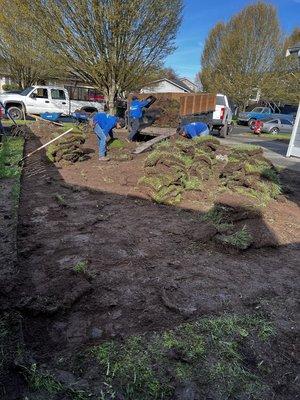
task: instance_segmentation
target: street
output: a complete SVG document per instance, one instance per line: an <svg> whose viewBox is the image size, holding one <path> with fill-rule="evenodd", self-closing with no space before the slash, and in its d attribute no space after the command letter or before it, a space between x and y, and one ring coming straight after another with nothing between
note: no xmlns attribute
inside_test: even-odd
<svg viewBox="0 0 300 400"><path fill-rule="evenodd" d="M240 126L238 125L233 128L233 130L229 137L225 139L220 138L222 143L235 144L243 143L261 146L264 150L265 156L267 157L277 166L295 171L300 171L300 159L295 157L290 157L288 158L285 156L288 148L288 143L284 141L274 139L274 136L270 135L270 139L266 138L267 137L260 138L254 135L251 137L245 137L244 134L246 133L250 133L250 129L246 126Z"/></svg>

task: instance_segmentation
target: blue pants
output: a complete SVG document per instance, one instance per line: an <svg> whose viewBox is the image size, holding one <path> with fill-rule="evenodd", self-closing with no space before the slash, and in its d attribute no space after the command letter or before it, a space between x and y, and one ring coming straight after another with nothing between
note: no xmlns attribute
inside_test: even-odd
<svg viewBox="0 0 300 400"><path fill-rule="evenodd" d="M128 138L129 140L134 141L135 141L138 133L139 133L140 123L140 119L131 119L130 122L130 132Z"/></svg>
<svg viewBox="0 0 300 400"><path fill-rule="evenodd" d="M94 130L95 133L98 139L99 152L99 156L102 157L106 156L106 147L107 137L103 130L102 129L99 124L96 124ZM111 130L108 134L110 137L110 139L113 139L113 131Z"/></svg>
<svg viewBox="0 0 300 400"><path fill-rule="evenodd" d="M106 136L104 132L100 126L98 125L100 124L96 124L94 130L95 133L98 139L99 152L99 156L102 157L106 156Z"/></svg>

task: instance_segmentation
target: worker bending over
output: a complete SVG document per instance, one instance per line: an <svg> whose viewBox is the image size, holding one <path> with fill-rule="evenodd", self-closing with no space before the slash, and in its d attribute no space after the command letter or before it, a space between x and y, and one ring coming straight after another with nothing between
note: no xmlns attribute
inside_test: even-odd
<svg viewBox="0 0 300 400"><path fill-rule="evenodd" d="M202 136L209 135L209 130L208 125L202 122L192 122L194 123L189 123L182 126L177 129L177 133L182 136L188 139L193 139L199 136Z"/></svg>
<svg viewBox="0 0 300 400"><path fill-rule="evenodd" d="M137 135L139 132L141 121L143 114L143 108L148 107L156 100L153 96L149 96L148 98L144 100L139 100L135 95L132 99L129 112L129 134L128 139L131 141L136 141Z"/></svg>
<svg viewBox="0 0 300 400"><path fill-rule="evenodd" d="M107 149L106 143L109 139L113 139L113 128L119 129L124 127L125 123L124 119L111 115L107 114L103 112L97 112L91 116L90 122L96 135L98 139L99 151L99 161L107 161L110 159L106 157Z"/></svg>

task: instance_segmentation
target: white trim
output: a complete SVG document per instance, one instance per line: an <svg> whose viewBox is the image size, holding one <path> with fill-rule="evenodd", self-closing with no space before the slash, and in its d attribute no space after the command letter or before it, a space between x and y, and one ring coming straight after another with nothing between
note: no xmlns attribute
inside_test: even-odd
<svg viewBox="0 0 300 400"><path fill-rule="evenodd" d="M300 101L299 103L298 109L297 113L293 128L293 129L286 156L287 157L293 156L300 157L300 147L294 145L296 138L296 136L299 136L299 139L298 139L300 142Z"/></svg>

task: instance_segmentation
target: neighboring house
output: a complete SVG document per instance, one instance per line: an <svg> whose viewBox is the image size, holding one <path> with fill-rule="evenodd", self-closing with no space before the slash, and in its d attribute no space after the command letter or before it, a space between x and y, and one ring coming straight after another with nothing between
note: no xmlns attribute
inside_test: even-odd
<svg viewBox="0 0 300 400"><path fill-rule="evenodd" d="M179 80L172 79L162 78L151 83L141 89L141 93L192 93L193 91L185 83L178 79Z"/></svg>
<svg viewBox="0 0 300 400"><path fill-rule="evenodd" d="M1 73L0 76L0 93L3 93L4 92L3 87L5 85L12 84L12 80L9 76L8 74Z"/></svg>
<svg viewBox="0 0 300 400"><path fill-rule="evenodd" d="M185 77L184 78L180 78L180 81L190 88L190 89L192 92L196 92L198 91L198 87L194 82L189 79Z"/></svg>

